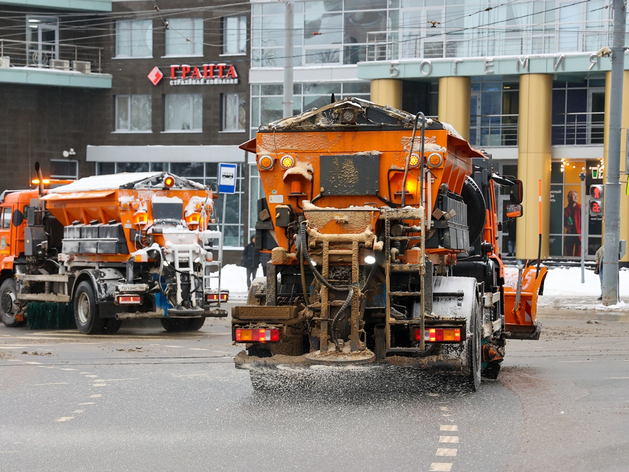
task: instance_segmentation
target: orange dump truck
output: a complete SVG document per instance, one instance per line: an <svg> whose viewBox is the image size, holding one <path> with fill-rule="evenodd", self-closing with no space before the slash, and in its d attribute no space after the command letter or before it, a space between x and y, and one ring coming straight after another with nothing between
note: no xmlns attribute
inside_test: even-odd
<svg viewBox="0 0 629 472"><path fill-rule="evenodd" d="M198 183L165 172L151 172L92 176L46 191L42 189L4 192L0 197L1 220L0 225L0 313L5 326L19 326L36 312L32 307L39 303L59 303L72 310L77 327L83 334L115 333L126 318L159 318L167 331L199 330L208 316L219 317L228 315L219 305L228 295L220 290L220 258L222 254L222 233L208 229L213 206L213 192Z"/></svg>
<svg viewBox="0 0 629 472"><path fill-rule="evenodd" d="M494 174L490 157L473 148L450 125L359 99L350 98L261 127L255 138L240 147L255 154L265 198L260 201L255 244L271 254L266 278L254 280L246 304L232 308L233 340L247 348L235 357L236 367L250 369L254 388L265 389L282 366L345 365L380 363L436 368L457 373L475 390L483 376L496 378L505 352L505 338L535 339L540 333L535 317L535 302L546 271L528 267L515 285L505 284L504 268L498 245L498 223L495 192L499 186L508 187L511 194L510 215L522 215L522 182ZM522 280L529 282L523 290Z"/></svg>

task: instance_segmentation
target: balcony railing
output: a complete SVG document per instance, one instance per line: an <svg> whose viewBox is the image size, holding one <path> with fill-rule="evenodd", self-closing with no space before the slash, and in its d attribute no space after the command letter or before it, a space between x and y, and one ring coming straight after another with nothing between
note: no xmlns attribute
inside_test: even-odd
<svg viewBox="0 0 629 472"><path fill-rule="evenodd" d="M57 44L46 42L30 42L6 39L0 38L0 68L21 67L44 69L76 71L84 73L102 73L102 62L103 48L65 44Z"/></svg>
<svg viewBox="0 0 629 472"><path fill-rule="evenodd" d="M582 31L562 30L560 25L553 25L557 28L551 33L524 28L516 33L506 31L498 33L480 28L471 33L467 32L442 34L430 34L430 29L425 33L414 30L381 31L367 32L367 42L366 61L386 61L404 59L422 59L470 57L505 56L596 51L611 44L611 31L604 29L586 29L588 22L582 22Z"/></svg>
<svg viewBox="0 0 629 472"><path fill-rule="evenodd" d="M554 123L552 126L552 145L582 145L603 144L604 140L604 112L580 112L578 113L569 113L558 116L553 116L553 121L561 121L561 123Z"/></svg>
<svg viewBox="0 0 629 472"><path fill-rule="evenodd" d="M518 114L500 114L498 115L472 115L470 121L470 143L476 146L518 146Z"/></svg>

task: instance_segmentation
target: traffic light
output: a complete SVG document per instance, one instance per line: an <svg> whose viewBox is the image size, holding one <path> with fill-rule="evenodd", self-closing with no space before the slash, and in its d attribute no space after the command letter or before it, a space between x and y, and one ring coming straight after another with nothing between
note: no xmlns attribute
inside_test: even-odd
<svg viewBox="0 0 629 472"><path fill-rule="evenodd" d="M604 185L595 184L590 186L590 195L589 210L590 216L603 216L603 203Z"/></svg>

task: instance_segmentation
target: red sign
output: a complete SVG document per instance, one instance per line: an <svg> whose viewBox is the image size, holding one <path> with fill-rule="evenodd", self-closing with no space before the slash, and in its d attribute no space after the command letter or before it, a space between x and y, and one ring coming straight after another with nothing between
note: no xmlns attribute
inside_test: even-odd
<svg viewBox="0 0 629 472"><path fill-rule="evenodd" d="M220 64L204 64L199 66L183 64L170 66L170 85L212 85L237 84L239 81L237 72L233 64L218 63ZM148 76L149 80L156 86L164 76L163 74L156 66Z"/></svg>

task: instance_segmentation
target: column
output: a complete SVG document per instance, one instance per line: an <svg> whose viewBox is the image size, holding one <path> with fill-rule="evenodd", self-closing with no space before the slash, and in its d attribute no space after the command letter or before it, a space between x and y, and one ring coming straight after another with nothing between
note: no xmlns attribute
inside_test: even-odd
<svg viewBox="0 0 629 472"><path fill-rule="evenodd" d="M470 95L471 79L468 77L441 77L439 81L438 108L438 114L439 120L450 124L461 134L464 139L469 140L470 116Z"/></svg>
<svg viewBox="0 0 629 472"><path fill-rule="evenodd" d="M397 109L403 109L402 102L402 80L398 79L375 79L371 81L371 101L382 106L390 106Z"/></svg>
<svg viewBox="0 0 629 472"><path fill-rule="evenodd" d="M621 188L620 193L620 240L624 239L629 241L629 218L623 218L623 215L629 215L629 197L626 193L627 188L627 184L623 183L626 169L626 131L629 127L629 71L625 71L623 77L623 93L622 120L621 129L626 130L621 133L620 173ZM607 176L607 164L609 157L608 153L609 125L609 111L611 92L611 72L607 72L605 86L605 116L604 139L604 159L605 165L604 178L603 182L606 182ZM625 254L621 261L625 262L629 260L629 254ZM606 219L603 215L603 225Z"/></svg>
<svg viewBox="0 0 629 472"><path fill-rule="evenodd" d="M542 185L542 219L542 239L541 258L548 258L550 195L552 108L552 76L547 74L527 74L520 77L518 139L518 177L524 184L524 216L519 219L516 232L517 246L516 257L520 259L537 259L539 240L539 180Z"/></svg>

